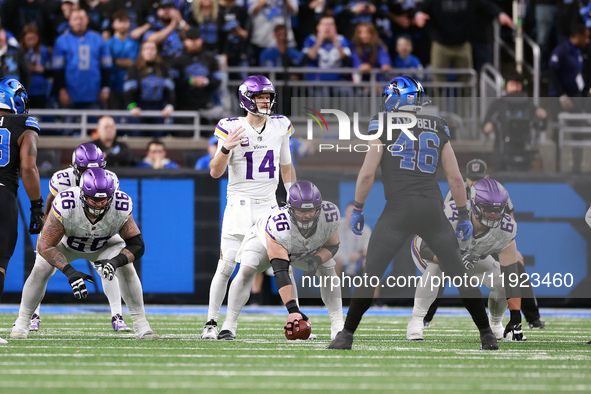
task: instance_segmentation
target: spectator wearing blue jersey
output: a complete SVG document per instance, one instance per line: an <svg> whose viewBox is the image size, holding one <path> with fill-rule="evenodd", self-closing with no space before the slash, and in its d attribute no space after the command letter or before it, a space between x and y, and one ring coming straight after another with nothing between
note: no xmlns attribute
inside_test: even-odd
<svg viewBox="0 0 591 394"><path fill-rule="evenodd" d="M419 58L412 54L413 49L413 45L410 36L406 35L402 35L397 38L395 50L396 50L397 54L394 58L392 64L393 68L408 69L415 69L422 70L423 66ZM424 74L420 73L416 73L408 74L416 79L422 79Z"/></svg>
<svg viewBox="0 0 591 394"><path fill-rule="evenodd" d="M100 34L88 30L88 18L86 12L82 9L73 10L70 17L70 24L71 32L61 36L56 40L53 57L54 81L55 88L59 94L60 107L80 109L101 109L101 104L105 105L109 97L110 69L112 65L111 57L107 46Z"/></svg>
<svg viewBox="0 0 591 394"><path fill-rule="evenodd" d="M130 21L129 16L125 10L118 10L113 15L113 19L112 26L114 34L107 42L112 58L113 63L110 75L110 85L111 92L109 102L109 108L114 109L125 109L125 101L123 85L127 70L135 64L139 48L139 42L129 37Z"/></svg>
<svg viewBox="0 0 591 394"><path fill-rule="evenodd" d="M179 165L166 157L166 151L164 143L156 139L149 142L148 144L146 157L139 163L138 163L137 167L141 168L164 169L178 169Z"/></svg>
<svg viewBox="0 0 591 394"><path fill-rule="evenodd" d="M218 1L214 0L195 0L191 3L189 16L187 20L190 25L196 26L199 28L203 42L203 49L216 54L220 52L220 46L218 34L218 28L219 8Z"/></svg>
<svg viewBox="0 0 591 394"><path fill-rule="evenodd" d="M17 46L12 45L8 40L7 33L5 30L0 28L0 78L13 78L19 80L24 85L26 89L29 89L30 83L30 75L23 53L19 50Z"/></svg>
<svg viewBox="0 0 591 394"><path fill-rule="evenodd" d="M285 24L278 24L274 29L275 46L265 49L260 53L259 64L262 67L297 67L302 65L304 54L295 48L287 47L287 29Z"/></svg>
<svg viewBox="0 0 591 394"><path fill-rule="evenodd" d="M27 25L22 29L21 40L21 50L24 54L24 58L31 76L31 81L28 90L29 101L31 108L45 108L49 85L47 77L51 69L51 56L47 48L41 42L38 29L36 25Z"/></svg>
<svg viewBox="0 0 591 394"><path fill-rule="evenodd" d="M380 38L375 26L371 23L363 23L356 26L351 44L352 62L352 66L365 73L367 73L373 69L378 68L384 72L388 72L391 68L391 60L386 48ZM369 74L364 74L363 81L369 81ZM383 81L382 75L378 75L378 80Z"/></svg>
<svg viewBox="0 0 591 394"><path fill-rule="evenodd" d="M214 134L209 140L207 149L208 153L198 159L195 165L195 170L205 170L209 171L210 169L209 164L211 160L215 155L217 151L218 143L218 139Z"/></svg>
<svg viewBox="0 0 591 394"><path fill-rule="evenodd" d="M161 55L164 61L167 62L178 56L182 53L183 47L180 32L183 30L188 29L188 25L176 8L173 0L161 0L157 10L157 18L152 23L148 30L144 35L143 40L154 43L161 47Z"/></svg>

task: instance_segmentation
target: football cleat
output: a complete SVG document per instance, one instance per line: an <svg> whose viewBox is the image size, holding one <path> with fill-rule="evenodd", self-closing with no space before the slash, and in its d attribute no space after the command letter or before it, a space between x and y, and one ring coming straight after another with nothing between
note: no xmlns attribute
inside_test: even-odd
<svg viewBox="0 0 591 394"><path fill-rule="evenodd" d="M495 336L490 328L480 331L481 346L480 349L483 350L498 350L498 342Z"/></svg>
<svg viewBox="0 0 591 394"><path fill-rule="evenodd" d="M138 339L141 340L160 340L161 338L160 336L151 330L149 330L142 334Z"/></svg>
<svg viewBox="0 0 591 394"><path fill-rule="evenodd" d="M7 341L2 338L0 338L0 344L6 344L9 342Z"/></svg>
<svg viewBox="0 0 591 394"><path fill-rule="evenodd" d="M221 330L218 336L217 337L218 340L234 340L236 339L236 335L229 330Z"/></svg>
<svg viewBox="0 0 591 394"><path fill-rule="evenodd" d="M131 329L124 321L120 313L115 315L116 316L112 316L112 326L114 331L116 332L120 332L131 331Z"/></svg>
<svg viewBox="0 0 591 394"><path fill-rule="evenodd" d="M335 338L327 347L327 349L338 349L349 350L352 348L353 338L353 334L347 330L343 329L343 330L339 332Z"/></svg>
<svg viewBox="0 0 591 394"><path fill-rule="evenodd" d="M34 313L31 318L31 320L29 330L32 331L38 331L40 326L40 317L38 314Z"/></svg>
<svg viewBox="0 0 591 394"><path fill-rule="evenodd" d="M504 326L503 328L502 322L498 322L494 323L492 322L490 323L491 329L497 340L503 339L504 331Z"/></svg>
<svg viewBox="0 0 591 394"><path fill-rule="evenodd" d="M429 328L435 326L429 321L423 321L424 328Z"/></svg>
<svg viewBox="0 0 591 394"><path fill-rule="evenodd" d="M209 320L204 327L201 337L202 340L216 340L218 335L218 331L217 322L214 320Z"/></svg>
<svg viewBox="0 0 591 394"><path fill-rule="evenodd" d="M317 340L317 336L315 334L311 333L310 333L309 337L305 340Z"/></svg>
<svg viewBox="0 0 591 394"><path fill-rule="evenodd" d="M28 335L28 331L26 330L15 329L17 328L13 326L10 336L11 339L27 339Z"/></svg>
<svg viewBox="0 0 591 394"><path fill-rule="evenodd" d="M535 319L529 323L529 328L532 329L545 329L545 322L538 320L540 319Z"/></svg>
<svg viewBox="0 0 591 394"><path fill-rule="evenodd" d="M418 320L410 319L412 320L408 323L407 328L406 339L415 341L424 340L423 334L424 324L422 320Z"/></svg>

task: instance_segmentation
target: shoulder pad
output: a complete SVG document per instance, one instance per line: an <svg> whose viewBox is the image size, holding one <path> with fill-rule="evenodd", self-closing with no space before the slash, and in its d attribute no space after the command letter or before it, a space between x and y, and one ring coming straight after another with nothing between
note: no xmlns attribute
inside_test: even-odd
<svg viewBox="0 0 591 394"><path fill-rule="evenodd" d="M40 132L40 127L37 119L34 117L29 116L25 121L25 125L26 127L35 131L39 134Z"/></svg>
<svg viewBox="0 0 591 394"><path fill-rule="evenodd" d="M114 195L113 199L111 209L115 210L116 212L126 216L127 217L131 215L133 210L133 203L131 198L123 191L117 190Z"/></svg>
<svg viewBox="0 0 591 394"><path fill-rule="evenodd" d="M228 127L230 127L232 122L235 122L239 120L239 118L225 118L220 120L216 126L214 133L214 135L220 139L224 140L227 138L228 132L229 131Z"/></svg>

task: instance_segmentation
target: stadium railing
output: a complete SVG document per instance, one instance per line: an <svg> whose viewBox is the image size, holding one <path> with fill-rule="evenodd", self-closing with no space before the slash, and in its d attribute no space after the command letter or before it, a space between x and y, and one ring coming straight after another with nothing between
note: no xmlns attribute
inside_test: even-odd
<svg viewBox="0 0 591 394"><path fill-rule="evenodd" d="M558 132L559 170L561 172L567 172L569 169L566 163L567 156L571 153L573 148L591 148L591 139L588 139L591 134L591 114L579 113L572 113L562 112L558 114L559 125Z"/></svg>

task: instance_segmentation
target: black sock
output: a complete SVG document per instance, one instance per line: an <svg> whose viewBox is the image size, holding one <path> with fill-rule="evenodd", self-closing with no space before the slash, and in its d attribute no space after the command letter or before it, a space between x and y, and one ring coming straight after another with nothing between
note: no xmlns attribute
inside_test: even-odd
<svg viewBox="0 0 591 394"><path fill-rule="evenodd" d="M478 288L466 287L459 287L458 289L462 298L462 301L465 307L468 311L479 330L482 330L490 327L484 303L481 292Z"/></svg>
<svg viewBox="0 0 591 394"><path fill-rule="evenodd" d="M374 298L352 298L351 302L345 323L344 327L348 332L354 333L359 325L363 315L369 308Z"/></svg>
<svg viewBox="0 0 591 394"><path fill-rule="evenodd" d="M0 271L0 300L3 293L5 278L5 273Z"/></svg>

